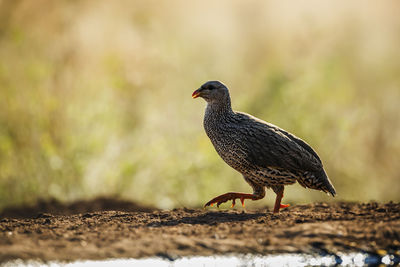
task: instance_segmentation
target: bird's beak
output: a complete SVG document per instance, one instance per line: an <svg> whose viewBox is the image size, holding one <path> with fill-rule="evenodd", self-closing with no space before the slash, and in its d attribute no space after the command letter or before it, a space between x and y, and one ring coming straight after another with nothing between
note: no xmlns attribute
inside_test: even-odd
<svg viewBox="0 0 400 267"><path fill-rule="evenodd" d="M199 97L201 93L200 89L197 89L197 90L193 92L192 97L193 99Z"/></svg>

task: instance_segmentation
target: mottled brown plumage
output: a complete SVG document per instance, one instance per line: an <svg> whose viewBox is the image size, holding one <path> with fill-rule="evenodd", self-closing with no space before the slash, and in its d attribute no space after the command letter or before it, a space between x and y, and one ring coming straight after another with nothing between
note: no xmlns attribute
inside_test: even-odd
<svg viewBox="0 0 400 267"><path fill-rule="evenodd" d="M231 192L217 197L208 202L205 206L222 203L231 200L235 203L235 199L240 199L243 205L244 199L256 200L265 197L265 187L272 188L277 195L274 212L278 212L279 208L288 206L280 204L283 194L284 186L297 182L305 187L323 191L335 196L336 192L325 172L321 161L318 155L309 145L299 138L274 125L261 120L245 113L232 111L230 97L227 87L218 81L208 81L192 94L193 98L202 97L207 101L207 105L204 118L204 127L206 132L217 152L227 164L242 174L244 178L253 188L253 194Z"/></svg>

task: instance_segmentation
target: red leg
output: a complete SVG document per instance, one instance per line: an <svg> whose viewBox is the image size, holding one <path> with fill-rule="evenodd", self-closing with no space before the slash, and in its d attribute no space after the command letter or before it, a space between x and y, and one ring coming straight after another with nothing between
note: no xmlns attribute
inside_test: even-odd
<svg viewBox="0 0 400 267"><path fill-rule="evenodd" d="M235 206L235 200L239 198L244 208L244 200L247 199L255 200L262 199L265 195L265 186L254 182L253 180L248 178L245 175L244 178L252 187L253 189L253 194L244 193L230 192L221 195L214 198L205 204L204 207L211 206L215 205L216 203L218 208L220 204L221 204L230 200L232 200L232 204L231 208Z"/></svg>
<svg viewBox="0 0 400 267"><path fill-rule="evenodd" d="M218 208L219 206L219 205L230 200L232 200L232 207L234 207L236 198L237 199L240 199L243 207L244 205L244 200L246 199L250 199L255 200L260 199L260 197L256 195L252 194L242 193L233 192L229 192L216 197L211 200L204 205L204 207L211 206L215 205L216 203Z"/></svg>
<svg viewBox="0 0 400 267"><path fill-rule="evenodd" d="M291 206L288 204L281 204L281 201L283 197L284 187L282 186L275 189L274 187L274 192L277 194L275 204L273 213L279 213L279 209L281 208L285 208Z"/></svg>

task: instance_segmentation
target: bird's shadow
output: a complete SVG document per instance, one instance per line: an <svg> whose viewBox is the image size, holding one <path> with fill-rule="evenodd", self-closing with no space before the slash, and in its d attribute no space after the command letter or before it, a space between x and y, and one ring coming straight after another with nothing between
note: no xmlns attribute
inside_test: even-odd
<svg viewBox="0 0 400 267"><path fill-rule="evenodd" d="M216 212L214 211L210 211L205 213L199 214L193 214L193 216L186 216L179 218L165 218L157 222L152 222L146 225L149 227L154 227L173 226L181 224L202 225L215 225L220 223L245 221L255 219L266 216L266 213L259 212L257 213L235 213L224 211L220 211Z"/></svg>

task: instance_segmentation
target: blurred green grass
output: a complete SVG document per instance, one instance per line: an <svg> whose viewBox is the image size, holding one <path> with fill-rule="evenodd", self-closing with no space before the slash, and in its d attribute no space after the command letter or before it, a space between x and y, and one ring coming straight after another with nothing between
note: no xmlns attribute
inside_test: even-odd
<svg viewBox="0 0 400 267"><path fill-rule="evenodd" d="M250 3L238 1L206 1L188 3L184 1L57 1L41 0L37 1L0 1L0 209L8 205L25 204L40 198L55 198L66 201L104 195L117 196L164 208L201 205L217 194L235 190L250 192L250 188L239 175L219 159L201 126L205 102L191 99L191 92L208 80L219 79L230 87L234 108L254 115L288 130L309 142L319 153L338 192L338 200L358 200L399 201L400 178L400 18L396 11L400 7L397 1L367 3L359 1L350 3L254 1ZM286 202L332 201L320 192L307 190L296 185L288 187L285 196ZM265 200L247 204L251 206L271 204L273 192L269 191Z"/></svg>

